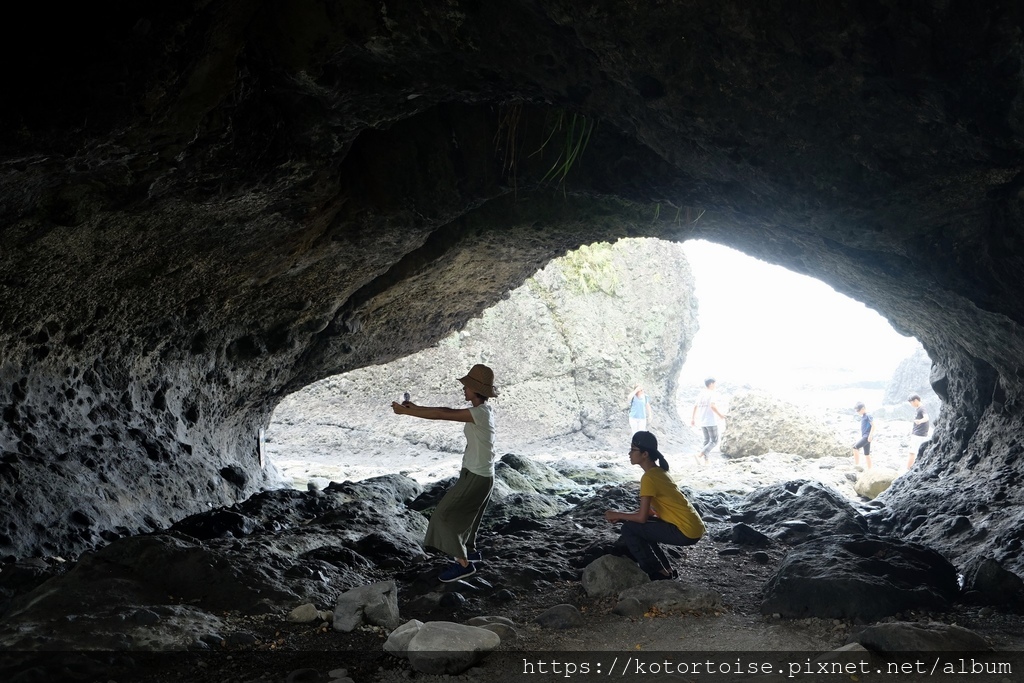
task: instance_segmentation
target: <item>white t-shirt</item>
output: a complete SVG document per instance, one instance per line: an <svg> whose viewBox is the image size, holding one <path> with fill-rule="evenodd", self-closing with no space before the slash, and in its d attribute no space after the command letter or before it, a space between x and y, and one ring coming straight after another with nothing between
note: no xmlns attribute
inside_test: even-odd
<svg viewBox="0 0 1024 683"><path fill-rule="evenodd" d="M490 405L485 402L480 405L469 408L474 421L465 423L464 432L467 441L462 466L474 474L485 477L494 477L494 447L495 433L493 413Z"/></svg>
<svg viewBox="0 0 1024 683"><path fill-rule="evenodd" d="M711 427L717 425L716 417L712 409L714 403L712 391L707 389L702 390L696 402L696 426L703 427Z"/></svg>

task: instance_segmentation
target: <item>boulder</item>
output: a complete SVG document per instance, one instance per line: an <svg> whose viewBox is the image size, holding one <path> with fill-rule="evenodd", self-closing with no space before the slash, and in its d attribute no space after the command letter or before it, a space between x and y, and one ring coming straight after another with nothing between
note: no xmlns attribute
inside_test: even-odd
<svg viewBox="0 0 1024 683"><path fill-rule="evenodd" d="M582 615L576 606L568 604L560 604L547 609L543 612L535 619L535 623L546 629L563 630L582 626L584 622Z"/></svg>
<svg viewBox="0 0 1024 683"><path fill-rule="evenodd" d="M518 633L513 626L503 623L493 622L495 623L486 623L479 625L479 627L493 632L498 635L503 644L509 644L515 642L518 638Z"/></svg>
<svg viewBox="0 0 1024 683"><path fill-rule="evenodd" d="M892 483L899 475L896 471L888 468L880 467L874 467L858 474L854 487L855 492L862 497L872 500L890 487Z"/></svg>
<svg viewBox="0 0 1024 683"><path fill-rule="evenodd" d="M761 531L784 543L795 544L813 538L830 535L864 533L868 528L864 518L847 499L830 487L820 483L806 480L795 480L757 489L743 498L737 505L738 511L732 515L733 521L755 525Z"/></svg>
<svg viewBox="0 0 1024 683"><path fill-rule="evenodd" d="M641 616L646 612L645 608L637 598L633 597L629 597L618 601L612 610L612 613L621 616L632 618L637 618Z"/></svg>
<svg viewBox="0 0 1024 683"><path fill-rule="evenodd" d="M618 595L622 590L651 581L648 575L631 559L624 557L612 555L605 555L596 559L585 567L582 578L582 585L588 596L593 597L605 597Z"/></svg>
<svg viewBox="0 0 1024 683"><path fill-rule="evenodd" d="M655 581L648 584L626 589L619 594L620 602L634 597L647 610L654 608L661 612L676 613L714 609L722 607L722 595L716 591L675 581Z"/></svg>
<svg viewBox="0 0 1024 683"><path fill-rule="evenodd" d="M764 547L770 545L771 539L761 532L747 524L743 523L738 523L732 529L730 539L733 544L760 547Z"/></svg>
<svg viewBox="0 0 1024 683"><path fill-rule="evenodd" d="M396 629L400 622L397 598L397 588L393 580L359 587L344 592L338 597L333 616L333 628L337 631L350 632L364 622L390 629Z"/></svg>
<svg viewBox="0 0 1024 683"><path fill-rule="evenodd" d="M857 637L857 642L865 647L878 652L895 653L910 651L932 651L965 652L992 650L990 644L983 637L968 629L955 625L950 625L936 622L926 623L891 622L871 625L864 629Z"/></svg>
<svg viewBox="0 0 1024 683"><path fill-rule="evenodd" d="M795 454L811 458L830 456L840 457L846 455L849 449L830 426L808 415L806 411L761 391L744 391L733 395L730 401L729 421L720 446L722 454L731 458L761 455L770 452Z"/></svg>
<svg viewBox="0 0 1024 683"><path fill-rule="evenodd" d="M287 615L286 620L290 622L299 623L310 623L321 619L321 612L311 603L306 603L295 608Z"/></svg>
<svg viewBox="0 0 1024 683"><path fill-rule="evenodd" d="M458 675L480 662L501 643L500 637L488 629L442 621L435 621L423 623L409 641L406 653L412 669L421 673L439 675Z"/></svg>
<svg viewBox="0 0 1024 683"><path fill-rule="evenodd" d="M514 627L515 623L507 617L495 615L485 615L481 616L473 617L467 621L467 625L482 627L493 624L502 624L510 627Z"/></svg>
<svg viewBox="0 0 1024 683"><path fill-rule="evenodd" d="M921 397L923 406L929 415L933 425L941 410L942 402L932 388L930 381L932 366L932 361L922 346L899 363L886 385L882 401L883 406L873 412L875 417L896 420L913 420L917 411L908 403L909 396L915 394Z"/></svg>
<svg viewBox="0 0 1024 683"><path fill-rule="evenodd" d="M812 617L875 620L909 610L945 611L959 591L956 569L938 553L926 547L894 539L860 535L845 535L810 540L790 550L765 588L765 597L760 608L762 614L779 614L785 617L800 618Z"/></svg>
<svg viewBox="0 0 1024 683"><path fill-rule="evenodd" d="M580 486L553 467L545 463L535 461L523 456L512 453L507 453L501 457L496 467L510 470L503 475L510 488L519 491L526 491L549 494L561 494L578 490ZM513 486L513 471L520 476L523 483L519 486Z"/></svg>
<svg viewBox="0 0 1024 683"><path fill-rule="evenodd" d="M325 445L309 437L310 425L330 425L336 433L328 445L337 456L355 461L380 447L400 448L409 443L446 453L460 453L465 442L461 430L434 421L383 419L366 405L385 406L406 390L419 405L447 405L462 394L455 377L483 358L502 373L497 376L502 441L521 444L582 431L593 434L610 427L627 427L624 396L638 381L645 384L660 418L667 419L675 407L670 378L677 374L697 330L693 277L681 244L649 239L621 239L613 244L599 241L574 250L550 263L458 331L417 353L407 354L385 365L371 365L308 385L280 403L268 434L271 457L284 452L280 444L286 444L290 458L303 451L320 452ZM634 277L651 263L660 263L657 278ZM633 348L629 354L609 353L609 349Z"/></svg>
<svg viewBox="0 0 1024 683"><path fill-rule="evenodd" d="M385 651L397 657L406 658L410 642L424 625L421 621L413 619L401 625L392 631L385 642L383 647Z"/></svg>

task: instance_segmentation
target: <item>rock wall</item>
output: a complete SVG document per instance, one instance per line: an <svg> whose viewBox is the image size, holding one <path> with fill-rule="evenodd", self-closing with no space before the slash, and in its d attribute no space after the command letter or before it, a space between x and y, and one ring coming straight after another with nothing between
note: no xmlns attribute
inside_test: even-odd
<svg viewBox="0 0 1024 683"><path fill-rule="evenodd" d="M886 391L882 398L882 402L887 405L903 405L910 394L918 394L923 402L934 410L937 416L940 403L938 396L932 388L931 380L932 372L932 360L922 347L911 355L901 360L886 386ZM907 415L912 416L913 410L907 405L908 411Z"/></svg>
<svg viewBox="0 0 1024 683"><path fill-rule="evenodd" d="M499 449L579 432L592 436L626 424L626 394L640 382L652 399L653 423L676 426L675 381L697 329L697 305L692 274L680 244L646 239L628 239L588 246L555 260L481 316L431 348L384 365L363 368L315 383L281 401L267 434L269 453L322 455L318 445L303 439L314 427L327 425L345 436L334 441L340 458L354 457L396 439L442 451L461 452L465 442L460 430L436 422L395 417L388 406L407 390L418 404L463 407L461 386L457 381L475 362L487 363L495 372L500 396L493 400L499 423Z"/></svg>
<svg viewBox="0 0 1024 683"><path fill-rule="evenodd" d="M938 364L933 368L932 381L946 407L930 443L911 471L898 479L880 497L888 506L877 515L884 520L883 528L914 541L940 549L961 567L984 558L996 559L1005 568L1018 574L1024 573L1024 526L1021 512L1024 508L1024 490L1016 483L1024 480L1024 420L1020 415L1021 396L984 362L958 363L950 369Z"/></svg>
<svg viewBox="0 0 1024 683"><path fill-rule="evenodd" d="M906 399L911 395L916 394L920 396L924 407L933 423L941 412L942 402L931 386L930 381L932 362L922 347L898 365L885 389L883 400L884 407L880 411L876 409L875 414L890 419L913 419L916 412Z"/></svg>

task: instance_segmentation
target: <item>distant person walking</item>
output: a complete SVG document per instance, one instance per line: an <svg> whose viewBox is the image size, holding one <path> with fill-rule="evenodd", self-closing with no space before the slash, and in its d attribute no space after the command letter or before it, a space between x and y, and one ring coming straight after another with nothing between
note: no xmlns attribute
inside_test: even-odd
<svg viewBox="0 0 1024 683"><path fill-rule="evenodd" d="M471 403L471 408L423 407L409 401L392 403L393 412L426 419L465 422L464 432L467 440L459 478L452 488L447 491L430 518L424 544L452 556L455 561L439 573L438 579L444 582L452 582L472 575L477 571L474 562L482 561L482 555L476 547L477 533L493 487L495 427L492 407L486 400L497 396L492 369L479 363L459 380L463 385L465 400Z"/></svg>
<svg viewBox="0 0 1024 683"><path fill-rule="evenodd" d="M646 431L648 427L648 422L651 418L652 412L649 398L641 385L637 385L628 396L629 411L630 435L639 431Z"/></svg>
<svg viewBox="0 0 1024 683"><path fill-rule="evenodd" d="M652 580L671 579L676 575L667 556L660 547L660 543L679 546L694 545L707 531L698 513L667 475L669 464L658 450L657 438L651 432L641 431L633 434L629 454L631 464L641 466L643 473L640 482L640 508L634 512L607 510L604 517L610 522L623 522L619 543L625 546L636 561Z"/></svg>
<svg viewBox="0 0 1024 683"><path fill-rule="evenodd" d="M870 455L874 428L873 417L866 411L866 407L864 403L858 402L853 409L861 416L861 438L852 446L854 463L855 467L860 465L860 450L863 449L866 463L866 469L872 469L872 463Z"/></svg>
<svg viewBox="0 0 1024 683"><path fill-rule="evenodd" d="M922 445L929 440L930 419L923 405L919 395L913 394L908 398L908 402L916 409L916 414L912 424L912 430L910 439L908 457L906 465L907 470L911 469L916 460L916 457Z"/></svg>
<svg viewBox="0 0 1024 683"><path fill-rule="evenodd" d="M714 398L714 392L717 381L713 378L707 378L704 383L706 388L701 392L694 406L691 418L691 426L699 426L702 430L704 441L702 449L696 457L700 464L702 457L704 463L708 463L708 456L719 440L719 429L716 417L724 421L726 416L718 410Z"/></svg>

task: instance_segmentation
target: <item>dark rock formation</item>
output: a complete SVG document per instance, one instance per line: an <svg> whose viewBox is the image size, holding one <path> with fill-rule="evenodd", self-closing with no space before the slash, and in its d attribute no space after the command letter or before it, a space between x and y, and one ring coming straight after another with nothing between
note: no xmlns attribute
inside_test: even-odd
<svg viewBox="0 0 1024 683"><path fill-rule="evenodd" d="M725 517L742 503L746 512L761 520L814 515L821 496L809 491L780 508L778 495L733 496L687 494L699 509L717 511L706 516L710 537L685 548L664 546L681 581L650 581L631 559L604 556L613 546L618 529L603 518L604 509L636 506L637 483L602 487L576 507L546 519L537 519L530 499L504 501L507 516L485 515L481 537L484 558L473 577L445 585L436 579L447 558L428 557L421 546L426 518L408 507L420 487L406 477L390 476L353 483L334 483L322 491L277 490L260 494L245 503L191 517L168 531L114 541L97 552L86 554L65 573L27 572L4 586L16 595L0 614L0 650L17 653L94 648L119 651L216 650L271 650L282 620L333 624L334 630L356 636L360 623L392 628L408 618L449 621L520 605L519 614L537 615L560 600L551 599L572 583L592 594L614 594L629 585L646 585L618 596L637 599L636 609L664 612L717 610L738 599L756 610L754 599L768 581L770 611L790 616L825 615L869 619L907 609L940 609L957 596L956 572L936 551L891 539L829 533L827 523L821 526L824 535L791 548L778 568L779 544L757 552L718 546L715 539L746 540ZM1012 576L987 570L970 573L973 590L1013 590ZM534 489L557 499L550 472L524 466L520 476ZM347 650L361 642L348 637L330 644Z"/></svg>
<svg viewBox="0 0 1024 683"><path fill-rule="evenodd" d="M836 491L820 483L803 480L797 480L755 490L737 504L739 511L730 515L733 521L745 523L763 533L769 533L778 540L788 544L798 544L810 539L841 534L858 534L868 530L865 518L845 499Z"/></svg>
<svg viewBox="0 0 1024 683"><path fill-rule="evenodd" d="M963 627L938 623L919 623L896 622L895 623L875 624L865 629L856 637L858 642L873 651L885 653L897 653L931 651L962 652L981 652L992 649L989 643L982 637Z"/></svg>
<svg viewBox="0 0 1024 683"><path fill-rule="evenodd" d="M924 547L876 537L850 535L812 540L797 546L786 555L776 575L767 584L761 610L763 614L779 614L785 617L804 618L814 616L872 621L908 610L944 611L958 594L956 570L939 553Z"/></svg>
<svg viewBox="0 0 1024 683"><path fill-rule="evenodd" d="M71 554L251 495L274 480L259 458L257 435L281 397L323 377L414 353L457 329L551 259L581 244L627 236L706 237L820 279L883 313L901 331L919 338L934 362L931 383L946 405L934 441L917 467L886 493L892 527L955 555L992 557L1014 571L1021 567L1024 316L1024 147L1021 15L1017 3L911 5L890 1L799 6L740 2L635 5L608 1L503 3L499 17L491 5L171 2L62 6L58 20L23 20L22 41L4 41L7 63L16 63L0 117L0 552L8 556Z"/></svg>
<svg viewBox="0 0 1024 683"><path fill-rule="evenodd" d="M1024 606L1024 581L1017 575L1002 568L998 562L990 559L978 559L964 569L963 589L965 593L965 599L976 603L1019 607Z"/></svg>

